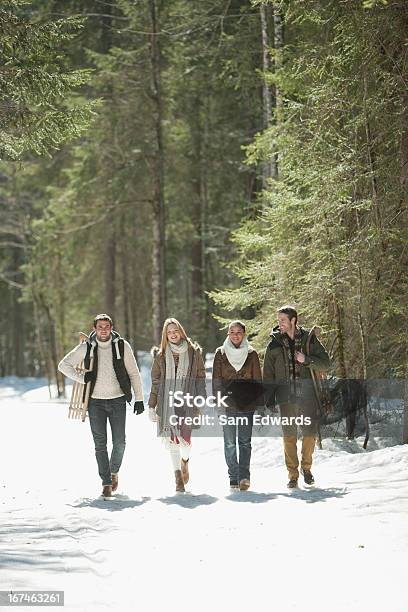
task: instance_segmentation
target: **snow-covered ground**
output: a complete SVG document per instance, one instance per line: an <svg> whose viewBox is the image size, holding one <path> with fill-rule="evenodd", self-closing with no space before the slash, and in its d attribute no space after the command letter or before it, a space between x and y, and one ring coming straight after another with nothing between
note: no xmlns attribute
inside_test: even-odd
<svg viewBox="0 0 408 612"><path fill-rule="evenodd" d="M362 437L354 441L324 440L324 450L315 452L314 471L317 483L315 489L288 492L280 438L254 438L250 492L230 494L221 438L196 438L190 464L189 494L175 494L171 462L146 415L127 414L127 446L120 476L119 492L114 502L99 499L100 487L89 424L67 419L67 403L49 399L45 380L7 378L0 381L1 434L0 511L0 589L64 590L66 609L84 612L151 610L211 609L296 611L333 612L378 611L405 612L407 608L405 586L408 545L408 446L386 446L380 438L371 439L367 452L362 450Z"/></svg>

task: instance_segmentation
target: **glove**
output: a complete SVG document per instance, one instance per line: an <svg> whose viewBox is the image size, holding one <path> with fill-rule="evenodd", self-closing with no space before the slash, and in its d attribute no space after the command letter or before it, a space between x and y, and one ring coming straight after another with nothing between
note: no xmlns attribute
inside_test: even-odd
<svg viewBox="0 0 408 612"><path fill-rule="evenodd" d="M135 415L135 412L138 416L139 415L144 412L144 406L143 401L135 401L134 405L134 409L133 411Z"/></svg>
<svg viewBox="0 0 408 612"><path fill-rule="evenodd" d="M158 417L155 409L151 407L149 407L149 417L150 421L155 422L159 421L158 420Z"/></svg>
<svg viewBox="0 0 408 612"><path fill-rule="evenodd" d="M95 382L96 380L96 372L92 371L86 371L84 375L84 383L86 384L89 382Z"/></svg>

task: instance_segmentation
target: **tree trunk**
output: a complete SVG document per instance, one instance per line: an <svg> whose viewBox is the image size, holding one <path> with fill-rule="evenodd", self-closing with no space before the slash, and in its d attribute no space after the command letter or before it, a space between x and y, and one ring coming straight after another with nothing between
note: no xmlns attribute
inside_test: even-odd
<svg viewBox="0 0 408 612"><path fill-rule="evenodd" d="M191 264L192 268L191 279L192 323L192 331L202 344L205 334L205 325L206 305L204 289L204 240L205 228L207 180L206 171L206 126L207 120L205 107L204 110L199 97L195 103L196 112L193 118L193 123L191 127L193 162L192 174L193 178L193 207L192 218L194 230L191 248Z"/></svg>
<svg viewBox="0 0 408 612"><path fill-rule="evenodd" d="M105 283L104 310L109 316L111 316L115 325L115 319L116 311L115 307L116 287L116 245L115 224L113 221L108 229L107 243L105 250L105 265L104 269Z"/></svg>
<svg viewBox="0 0 408 612"><path fill-rule="evenodd" d="M404 87L403 96L403 106L405 110L404 115L404 128L401 139L401 164L400 177L401 199L400 207L404 210L406 216L408 208L408 115L408 91ZM406 35L408 28L408 20L405 7L402 7L399 28L401 35L401 53L404 59L405 72L403 76L405 83L408 77L408 49L406 43ZM405 360L404 409L403 436L403 443L408 444L408 342L405 349Z"/></svg>
<svg viewBox="0 0 408 612"><path fill-rule="evenodd" d="M283 16L279 9L273 6L274 40L274 59L275 71L281 68L283 64L284 33ZM279 124L283 109L283 98L282 93L276 85L274 91L275 96L276 122Z"/></svg>
<svg viewBox="0 0 408 612"><path fill-rule="evenodd" d="M42 306L46 315L48 332L48 344L51 367L52 378L55 380L57 389L57 397L59 398L64 396L64 387L61 374L58 370L58 363L59 363L57 342L55 330L55 322L52 316L50 309L43 299L42 302Z"/></svg>
<svg viewBox="0 0 408 612"><path fill-rule="evenodd" d="M266 130L272 125L273 119L273 107L275 106L270 85L268 84L267 75L271 70L270 53L269 49L270 45L268 27L268 7L260 3L261 34L262 46L263 87L263 129ZM277 158L276 152L272 152L270 159L263 162L262 169L262 175L263 189L267 188L269 178L277 179L278 175Z"/></svg>
<svg viewBox="0 0 408 612"><path fill-rule="evenodd" d="M120 255L121 261L122 278L123 288L123 323L124 321L123 333L126 339L130 341L134 341L131 331L131 329L130 298L129 300L130 289L128 263L127 243L126 236L126 215L123 213L120 220L120 234L122 238Z"/></svg>
<svg viewBox="0 0 408 612"><path fill-rule="evenodd" d="M55 343L56 347L57 355L61 355L61 353L65 353L64 341L65 335L65 309L67 303L65 293L65 280L62 273L62 259L64 254L58 251L56 257L56 294L56 299L54 303L54 307L56 311L55 333L56 333ZM58 393L58 397L62 396L65 397L65 377L56 369L57 383Z"/></svg>
<svg viewBox="0 0 408 612"><path fill-rule="evenodd" d="M23 304L18 300L21 296L21 291L16 285L10 288L12 300L12 325L13 347L12 355L13 361L12 373L18 376L25 376L24 349L24 315ZM22 276L20 272L21 260L21 249L15 247L12 254L13 268L13 276L17 284L22 281Z"/></svg>
<svg viewBox="0 0 408 612"><path fill-rule="evenodd" d="M341 302L338 296L338 288L333 284L332 293L332 303L334 314L336 330L337 352L338 373L341 378L347 378L347 372L345 356L344 328L342 319ZM327 247L327 251L329 255L329 259L331 266L331 270L332 278L336 278L336 263L333 251L333 246L330 231L331 226L326 216L324 216L325 226L326 224Z"/></svg>
<svg viewBox="0 0 408 612"><path fill-rule="evenodd" d="M151 81L151 96L153 104L153 116L155 136L155 147L153 163L153 237L152 260L152 301L153 333L155 342L159 344L163 320L167 313L166 299L165 268L165 210L164 187L164 150L162 129L163 113L161 86L161 56L159 40L159 29L156 0L149 0L150 24L151 28L150 41Z"/></svg>
<svg viewBox="0 0 408 612"><path fill-rule="evenodd" d="M38 351L38 355L37 358L40 363L40 371L43 371L50 381L50 374L48 366L45 343L43 341L42 326L42 322L40 316L40 306L37 299L35 294L33 292L32 299L35 328L35 339Z"/></svg>
<svg viewBox="0 0 408 612"><path fill-rule="evenodd" d="M112 317L115 326L116 308L116 235L115 212L112 212L112 221L106 228L106 247L104 253L104 260L103 276L104 282L103 311ZM114 3L106 3L101 18L102 23L100 43L100 52L106 56L112 47L112 26ZM102 169L103 175L102 179L106 184L106 206L112 206L112 198L109 187L109 179L114 174L115 170L112 166L112 161L110 157L104 156L102 151ZM107 83L107 96L109 100L113 100L114 89L112 80ZM107 137L109 141L114 140L114 125L111 121L109 128L109 135Z"/></svg>
<svg viewBox="0 0 408 612"><path fill-rule="evenodd" d="M268 28L268 22L267 15L268 7L261 3L260 8L261 25L262 41L262 54L264 78L263 85L263 111L264 129L270 126L272 122L272 114L273 102L271 89L266 79L267 75L270 71L270 64L269 45L270 47Z"/></svg>
<svg viewBox="0 0 408 612"><path fill-rule="evenodd" d="M383 235L383 225L379 199L378 194L378 190L376 169L374 143L369 117L367 105L366 101L367 97L367 80L364 76L364 93L363 100L365 123L365 130L367 149L367 160L370 172L371 180L371 187L374 213L377 227L380 233L382 250L385 253L386 247Z"/></svg>
<svg viewBox="0 0 408 612"><path fill-rule="evenodd" d="M362 304L363 306L363 279L362 268L359 260L357 261L358 271L358 277L359 281L358 286L358 309L357 314L360 339L362 361L361 372L361 376L365 381L367 378L367 340L364 322ZM356 223L359 234L361 230L359 214L356 210Z"/></svg>
<svg viewBox="0 0 408 612"><path fill-rule="evenodd" d="M404 389L404 409L403 430L403 443L408 445L408 365L405 372ZM408 363L408 353L406 356L406 363Z"/></svg>
<svg viewBox="0 0 408 612"><path fill-rule="evenodd" d="M333 294L333 304L335 317L337 340L337 353L338 371L340 378L347 378L347 371L345 358L344 341L344 332L342 320L342 316L340 304L335 294Z"/></svg>

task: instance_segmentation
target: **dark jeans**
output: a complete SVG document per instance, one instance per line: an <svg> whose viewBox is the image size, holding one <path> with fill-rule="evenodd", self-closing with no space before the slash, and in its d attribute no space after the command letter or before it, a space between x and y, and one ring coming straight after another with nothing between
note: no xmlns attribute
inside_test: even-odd
<svg viewBox="0 0 408 612"><path fill-rule="evenodd" d="M223 425L225 459L228 467L228 472L230 480L239 481L243 479L250 479L251 440L253 423L253 412L248 413L240 412L229 413L226 414L228 418L233 417L236 419L236 423ZM236 446L238 436L239 461L237 457L237 448ZM244 417L243 421L239 420Z"/></svg>
<svg viewBox="0 0 408 612"><path fill-rule="evenodd" d="M123 458L125 446L126 401L124 396L112 399L90 399L88 410L90 424L95 446L95 454L98 466L98 470L104 486L112 483L111 474L119 471ZM112 435L112 449L111 458L108 457L107 446L107 419L109 419Z"/></svg>

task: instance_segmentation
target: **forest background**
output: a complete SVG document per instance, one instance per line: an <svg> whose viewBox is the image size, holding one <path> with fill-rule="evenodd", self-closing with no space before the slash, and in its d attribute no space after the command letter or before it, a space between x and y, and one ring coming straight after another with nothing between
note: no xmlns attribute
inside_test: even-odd
<svg viewBox="0 0 408 612"><path fill-rule="evenodd" d="M147 350L158 341L165 316L176 316L206 351L212 351L225 338L225 321L236 316L246 321L253 344L262 351L275 320L277 307L286 302L297 304L303 325L319 324L334 361L333 371L339 376L402 379L407 370L408 156L408 13L406 0L263 0L2 0L0 4L0 322L0 375L56 377L57 362L77 341L78 330L89 330L94 313L110 312L117 328L137 350ZM58 391L63 394L63 381L58 378Z"/></svg>

